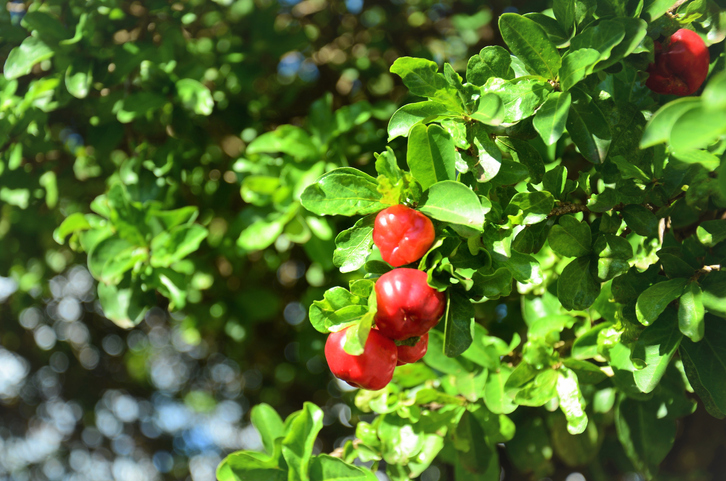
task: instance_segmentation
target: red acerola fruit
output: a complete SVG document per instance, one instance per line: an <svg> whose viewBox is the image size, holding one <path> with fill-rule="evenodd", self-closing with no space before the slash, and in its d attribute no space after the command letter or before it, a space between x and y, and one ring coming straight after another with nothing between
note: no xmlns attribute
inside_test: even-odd
<svg viewBox="0 0 726 481"><path fill-rule="evenodd" d="M420 212L403 205L395 205L379 212L376 217L373 232L373 241L379 249L383 260L396 267L408 264L419 260L428 250L434 242L435 234L433 225L430 219Z"/></svg>
<svg viewBox="0 0 726 481"><path fill-rule="evenodd" d="M697 91L703 83L708 73L709 65L709 51L700 36L691 30L680 29L671 36L668 43L664 46L656 44L655 63L649 65L648 69L649 77L646 82L646 86L656 93L683 96L690 95Z"/></svg>
<svg viewBox="0 0 726 481"><path fill-rule="evenodd" d="M375 286L377 309L375 320L376 327L386 337L397 340L403 340L424 335L438 323L446 308L446 298L444 294L429 286L427 282L427 274L417 269L405 268L400 268L387 272L378 279Z"/></svg>
<svg viewBox="0 0 726 481"><path fill-rule="evenodd" d="M375 330L371 330L365 345L363 354L356 356L344 352L344 347L347 328L340 331L329 334L325 347L325 356L331 371L336 377L356 387L371 390L379 390L385 387L392 379L397 361L397 347L393 341Z"/></svg>
<svg viewBox="0 0 726 481"><path fill-rule="evenodd" d="M398 360L397 365L401 365L415 362L421 359L427 351L429 336L427 332L412 346L401 345L397 346L398 354Z"/></svg>

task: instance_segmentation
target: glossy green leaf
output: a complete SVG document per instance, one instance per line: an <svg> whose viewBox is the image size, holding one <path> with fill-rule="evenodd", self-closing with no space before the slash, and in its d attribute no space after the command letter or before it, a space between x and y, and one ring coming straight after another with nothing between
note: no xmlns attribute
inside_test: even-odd
<svg viewBox="0 0 726 481"><path fill-rule="evenodd" d="M513 399L506 393L505 386L511 374L512 369L506 366L502 366L497 372L490 372L486 381L484 393L484 402L487 408L492 412L498 414L509 414L515 411L517 406Z"/></svg>
<svg viewBox="0 0 726 481"><path fill-rule="evenodd" d="M726 325L718 320L707 316L706 330L704 338L699 342L694 342L687 338L683 339L679 350L688 379L709 413L713 416L721 419L726 416L726 385L723 381L726 376Z"/></svg>
<svg viewBox="0 0 726 481"><path fill-rule="evenodd" d="M499 17L499 28L503 39L512 52L537 74L549 79L555 79L561 63L561 59L556 47L549 39L543 29L535 22L518 14L506 13Z"/></svg>
<svg viewBox="0 0 726 481"><path fill-rule="evenodd" d="M633 376L636 384L643 393L650 393L658 386L672 358L679 346L683 336L678 330L675 310L667 309L660 318L642 332L633 347L631 358L634 362L643 363L644 367L634 372Z"/></svg>
<svg viewBox="0 0 726 481"><path fill-rule="evenodd" d="M354 226L349 229L343 231L338 234L335 240L336 244L336 248L333 254L333 262L343 273L356 271L364 266L372 248L373 242L372 234L375 217L371 215L359 219Z"/></svg>
<svg viewBox="0 0 726 481"><path fill-rule="evenodd" d="M513 196L504 212L511 217L516 217L519 224L536 224L545 220L554 207L554 199L549 192L540 191L526 192L519 193Z"/></svg>
<svg viewBox="0 0 726 481"><path fill-rule="evenodd" d="M451 289L449 293L449 300L445 316L444 341L444 352L447 356L452 357L458 356L468 349L472 342L472 332L474 321L474 307L466 296L462 294L457 290Z"/></svg>
<svg viewBox="0 0 726 481"><path fill-rule="evenodd" d="M345 167L336 169L325 174L319 179L304 190L301 196L302 205L308 210L319 215L365 215L377 212L389 206L380 202L381 195L378 191L378 185L375 179L359 170L351 168Z"/></svg>
<svg viewBox="0 0 726 481"><path fill-rule="evenodd" d="M703 301L703 293L697 282L689 282L679 300L678 317L678 324L680 331L694 342L698 342L703 338L705 331L705 324L704 320L705 312Z"/></svg>
<svg viewBox="0 0 726 481"><path fill-rule="evenodd" d="M320 332L325 333L333 331L338 331L348 326L354 322L362 318L368 311L368 301L359 297L342 287L333 287L325 292L323 301L318 300L314 301L310 307L309 314L310 321L314 328Z"/></svg>
<svg viewBox="0 0 726 481"><path fill-rule="evenodd" d="M726 110L709 110L702 106L697 108L689 110L677 118L671 130L669 140L671 146L676 152L705 148L715 142L718 138L726 133Z"/></svg>
<svg viewBox="0 0 726 481"><path fill-rule="evenodd" d="M569 92L553 92L539 109L535 115L533 125L546 145L553 145L558 141L564 132L567 119L571 103L571 96Z"/></svg>
<svg viewBox="0 0 726 481"><path fill-rule="evenodd" d="M322 454L312 458L309 470L310 481L375 481L378 479L373 472L368 469L363 467L359 467L349 464L338 458L326 454Z"/></svg>
<svg viewBox="0 0 726 481"><path fill-rule="evenodd" d="M608 123L602 111L595 102L584 92L574 89L572 94L573 100L566 124L567 130L576 146L585 158L592 163L597 164L603 163L607 155L612 139L612 134Z"/></svg>
<svg viewBox="0 0 726 481"><path fill-rule="evenodd" d="M454 442L458 452L458 461L468 472L481 474L486 472L492 459L496 454L495 450L485 441L485 431L478 419L471 413L466 411L458 423L454 437Z"/></svg>
<svg viewBox="0 0 726 481"><path fill-rule="evenodd" d="M318 406L306 401L300 414L295 417L288 427L282 442L282 454L288 466L289 472L288 481L305 481L309 480L308 470L313 449L313 445L318 433L323 428L323 412Z"/></svg>
<svg viewBox="0 0 726 481"><path fill-rule="evenodd" d="M553 251L562 256L567 257L578 257L586 255L591 251L591 244L592 244L590 227L586 223L577 221L572 215L567 215L559 218L558 224L553 226L548 235L548 242Z"/></svg>
<svg viewBox="0 0 726 481"><path fill-rule="evenodd" d="M482 88L482 94L496 94L501 101L504 107L504 115L501 121L505 123L514 123L533 115L536 111L545 101L547 97L552 91L552 86L543 80L533 79L526 79L515 82L493 77L489 79Z"/></svg>
<svg viewBox="0 0 726 481"><path fill-rule="evenodd" d="M489 78L494 77L506 79L510 79L514 78L514 74L511 68L511 57L508 51L502 47L493 45L483 48L478 54L471 57L468 62L467 66L466 79L468 83L480 86L483 86Z"/></svg>
<svg viewBox="0 0 726 481"><path fill-rule="evenodd" d="M697 97L685 97L670 102L659 109L648 122L644 133L640 143L640 148L642 149L666 142L670 139L671 132L677 120L686 113L700 107L702 101Z"/></svg>
<svg viewBox="0 0 726 481"><path fill-rule="evenodd" d="M711 220L702 222L698 227L696 233L699 241L706 247L712 247L726 239L726 220Z"/></svg>
<svg viewBox="0 0 726 481"><path fill-rule="evenodd" d="M648 401L639 401L622 396L616 405L615 416L615 425L618 437L628 457L633 463L637 469L650 479L655 475L658 467L672 447L675 439L676 425L672 419L658 417L659 410L661 401L656 398Z"/></svg>
<svg viewBox="0 0 726 481"><path fill-rule="evenodd" d="M439 221L468 226L477 230L483 230L484 216L488 211L474 192L462 183L451 181L441 181L432 185L421 200L418 210L430 217Z"/></svg>
<svg viewBox="0 0 726 481"><path fill-rule="evenodd" d="M635 204L631 204L624 207L621 212L623 217L623 219L630 228L639 235L646 237L657 237L659 220L651 211L642 205Z"/></svg>
<svg viewBox="0 0 726 481"><path fill-rule="evenodd" d="M504 119L506 114L506 109L500 97L494 93L486 93L477 99L476 108L470 115L470 117L478 121L487 125L496 126L500 125Z"/></svg>
<svg viewBox="0 0 726 481"><path fill-rule="evenodd" d="M425 190L437 182L445 180L454 180L456 175L455 170L455 150L453 139L444 129L437 125L425 126L420 124L413 127L409 134L407 157L407 162L412 174Z"/></svg>
<svg viewBox="0 0 726 481"><path fill-rule="evenodd" d="M726 73L722 71L712 76L709 80L701 96L704 107L708 110L721 110L726 109Z"/></svg>
<svg viewBox="0 0 726 481"><path fill-rule="evenodd" d="M68 236L74 233L87 230L92 227L86 218L82 213L76 212L67 217L58 228L54 230L53 235L54 240L59 244L63 244Z"/></svg>
<svg viewBox="0 0 726 481"><path fill-rule="evenodd" d="M251 411L251 421L260 434L261 439L268 454L273 455L275 440L284 436L284 428L282 420L274 408L265 403L261 403L254 406Z"/></svg>
<svg viewBox="0 0 726 481"><path fill-rule="evenodd" d="M438 73L438 65L434 62L430 60L420 58L404 57L398 57L390 68L391 72L401 77L405 86L407 87L411 94L431 99L446 105L450 109L455 112L465 113L465 110L455 88L451 87L447 82L443 74Z"/></svg>
<svg viewBox="0 0 726 481"><path fill-rule="evenodd" d="M567 265L560 276L557 283L557 295L563 307L569 310L582 310L588 308L594 303L600 292L600 283L591 275L590 270L592 261L586 257L578 257Z"/></svg>
<svg viewBox="0 0 726 481"><path fill-rule="evenodd" d="M559 400L560 408L567 418L567 429L569 433L574 435L583 433L587 427L588 423L588 418L585 412L585 402L580 390L577 376L571 369L565 368L561 368L556 383L556 387L557 395Z"/></svg>
<svg viewBox="0 0 726 481"><path fill-rule="evenodd" d="M137 325L143 320L146 313L150 306L154 305L155 299L155 293L152 291L143 292L140 285L137 282L132 284L125 282L117 286L115 285L107 285L103 283L98 283L98 297L105 316L122 328L130 328Z"/></svg>
<svg viewBox="0 0 726 481"><path fill-rule="evenodd" d="M446 105L432 101L425 101L405 105L397 110L393 115L388 124L388 142L400 136L407 137L412 127L420 123L426 123L440 117L451 113Z"/></svg>
<svg viewBox="0 0 726 481"><path fill-rule="evenodd" d="M593 67L597 61L601 58L600 52L593 48L581 48L576 50L572 50L567 53L562 60L562 65L560 71L560 83L563 91L568 91L579 82L586 78L588 74L592 73Z"/></svg>
<svg viewBox="0 0 726 481"><path fill-rule="evenodd" d="M219 481L288 481L288 471L279 467L275 459L261 459L253 453L242 451L238 451L227 456L217 468L216 476Z"/></svg>
<svg viewBox="0 0 726 481"><path fill-rule="evenodd" d="M34 65L45 60L52 58L55 52L45 43L37 37L29 36L18 46L13 48L9 53L5 62L3 72L6 80L12 80L28 74L32 71Z"/></svg>
<svg viewBox="0 0 726 481"><path fill-rule="evenodd" d="M688 281L686 278L677 278L655 284L644 291L639 295L636 305L636 314L639 321L643 324L647 326L651 324L655 321L671 302L679 298L685 291Z"/></svg>

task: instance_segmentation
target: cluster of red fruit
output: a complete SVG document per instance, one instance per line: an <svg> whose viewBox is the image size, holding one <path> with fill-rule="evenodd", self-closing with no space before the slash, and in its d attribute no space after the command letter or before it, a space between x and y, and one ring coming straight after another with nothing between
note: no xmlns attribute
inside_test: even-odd
<svg viewBox="0 0 726 481"><path fill-rule="evenodd" d="M649 77L646 82L646 86L656 93L683 96L690 95L696 92L704 82L708 74L709 66L709 52L705 44L699 35L693 31L685 29L680 29L673 34L664 45L659 42L655 42L655 62L648 67Z"/></svg>
<svg viewBox="0 0 726 481"><path fill-rule="evenodd" d="M418 260L426 253L433 243L435 235L432 221L421 213L402 205L395 205L380 212L376 218L373 231L373 239L384 260L396 268L381 276L376 282L375 289L377 308L374 327L370 332L362 354L357 356L346 353L344 349L347 328L329 335L325 348L325 354L329 367L335 376L357 387L372 390L383 389L391 380L396 366L417 361L425 354L428 346L428 331L438 323L445 310L446 302L444 294L428 286L426 273L414 268L398 268Z"/></svg>

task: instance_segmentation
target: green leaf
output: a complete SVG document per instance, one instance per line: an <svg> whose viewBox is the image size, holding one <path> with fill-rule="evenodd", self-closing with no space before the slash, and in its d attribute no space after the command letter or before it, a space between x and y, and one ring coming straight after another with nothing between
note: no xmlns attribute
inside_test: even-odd
<svg viewBox="0 0 726 481"><path fill-rule="evenodd" d="M593 66L601 57L600 52L593 48L581 48L576 50L572 50L567 53L562 60L562 66L560 70L560 83L563 91L568 91L579 82L587 77L592 71Z"/></svg>
<svg viewBox="0 0 726 481"><path fill-rule="evenodd" d="M559 165L554 168L546 172L543 176L543 185L544 189L552 194L557 200L564 201L570 193L574 191L577 187L577 183L574 181L567 178L568 174L567 168L561 165Z"/></svg>
<svg viewBox="0 0 726 481"><path fill-rule="evenodd" d="M612 234L602 234L597 238L593 248L594 252L598 256L597 263L597 277L602 281L607 281L628 271L630 267L629 261L633 256L632 246L626 239Z"/></svg>
<svg viewBox="0 0 726 481"><path fill-rule="evenodd" d="M413 95L429 98L437 101L445 105L454 112L465 113L456 89L450 86L443 75L438 72L438 65L434 62L426 59L407 57L398 57L390 68L391 72L401 77L404 84Z"/></svg>
<svg viewBox="0 0 726 481"><path fill-rule="evenodd" d="M621 155L618 155L610 158L610 160L617 165L623 179L635 179L646 184L651 182L651 178L636 165Z"/></svg>
<svg viewBox="0 0 726 481"><path fill-rule="evenodd" d="M359 467L349 464L338 458L326 454L322 454L312 458L309 473L311 481L377 481L378 478L368 468Z"/></svg>
<svg viewBox="0 0 726 481"><path fill-rule="evenodd" d="M499 78L490 78L482 88L482 94L496 94L504 105L504 115L501 121L505 123L514 123L533 115L538 108L544 103L547 97L553 90L552 86L544 80L534 79L530 78L513 81L509 81Z"/></svg>
<svg viewBox="0 0 726 481"><path fill-rule="evenodd" d="M553 145L558 141L564 132L567 119L571 103L571 94L568 92L552 92L547 99L537 112L534 118L533 125L546 145Z"/></svg>
<svg viewBox="0 0 726 481"><path fill-rule="evenodd" d="M570 434L574 435L583 433L587 427L588 423L588 418L585 412L585 402L579 387L577 375L570 369L564 367L559 370L559 375L556 382L556 387L557 395L559 400L560 408L567 418L567 429Z"/></svg>
<svg viewBox="0 0 726 481"><path fill-rule="evenodd" d="M275 459L260 459L256 453L244 451L238 451L227 456L217 468L216 476L219 481L288 481L288 471L279 467Z"/></svg>
<svg viewBox="0 0 726 481"><path fill-rule="evenodd" d="M445 323L444 354L450 357L457 357L469 348L472 342L474 319L474 307L466 296L454 289L449 289L449 300L445 316Z"/></svg>
<svg viewBox="0 0 726 481"><path fill-rule="evenodd" d="M567 129L574 143L585 158L593 164L600 164L604 162L612 139L612 134L607 120L598 105L585 93L577 89L572 89L573 100L566 123Z"/></svg>
<svg viewBox="0 0 726 481"><path fill-rule="evenodd" d="M701 99L705 108L709 110L721 110L726 109L726 73L723 71L712 76L709 81L701 96Z"/></svg>
<svg viewBox="0 0 726 481"><path fill-rule="evenodd" d="M591 247L592 241L590 228L587 223L580 222L571 215L567 215L559 218L559 223L552 227L548 235L548 241L553 251L562 256L567 257L577 257L584 256L591 252Z"/></svg>
<svg viewBox="0 0 726 481"><path fill-rule="evenodd" d="M477 418L472 413L465 411L458 424L454 436L454 442L457 449L459 463L468 471L472 473L485 473L487 470L492 459L496 454L495 450L485 441L485 431Z"/></svg>
<svg viewBox="0 0 726 481"><path fill-rule="evenodd" d="M315 405L309 402L305 402L303 408L288 427L282 442L282 454L289 468L288 481L305 481L309 480L308 470L313 449L313 445L318 433L323 428L323 411Z"/></svg>
<svg viewBox="0 0 726 481"><path fill-rule="evenodd" d="M477 99L476 108L470 115L470 117L478 121L487 125L496 126L500 125L504 119L506 114L505 107L500 97L494 93L486 93Z"/></svg>
<svg viewBox="0 0 726 481"><path fill-rule="evenodd" d="M586 257L578 257L567 265L560 276L557 283L557 295L564 308L570 310L584 310L591 306L597 298L600 292L600 283L591 275L590 270L592 261Z"/></svg>
<svg viewBox="0 0 726 481"><path fill-rule="evenodd" d="M271 455L274 453L275 440L285 435L283 421L274 408L265 403L261 403L254 406L251 411L251 421L260 434L264 446L267 453Z"/></svg>
<svg viewBox="0 0 726 481"><path fill-rule="evenodd" d="M557 371L550 369L545 369L535 375L532 381L517 389L508 389L512 392L516 392L515 398L515 402L520 405L535 407L541 406L557 396L557 386L560 375ZM510 376L509 383L516 377L515 376Z"/></svg>
<svg viewBox="0 0 726 481"><path fill-rule="evenodd" d="M136 247L128 241L119 237L117 234L103 240L93 247L88 253L88 269L95 279L101 280L105 266L109 263L114 261L116 256L129 249L133 249Z"/></svg>
<svg viewBox="0 0 726 481"><path fill-rule="evenodd" d="M461 183L453 181L443 181L433 184L425 194L418 207L421 212L434 219L445 222L467 226L480 231L483 229L484 219L485 214L489 211L489 207L484 207L478 196L469 188Z"/></svg>
<svg viewBox="0 0 726 481"><path fill-rule="evenodd" d="M202 115L207 116L211 114L214 108L214 101L211 90L196 79L186 78L176 81L176 92L184 107L188 110L198 115Z"/></svg>
<svg viewBox="0 0 726 481"><path fill-rule="evenodd" d="M91 229L91 225L82 213L77 212L72 214L65 219L63 221L59 227L53 231L53 238L57 243L62 244L64 243L66 238L71 234L81 231Z"/></svg>
<svg viewBox="0 0 726 481"><path fill-rule="evenodd" d="M335 240L336 248L333 254L333 262L343 273L352 272L357 270L364 266L372 247L373 242L372 235L375 216L370 215L358 220L354 226L338 234Z"/></svg>
<svg viewBox="0 0 726 481"><path fill-rule="evenodd" d="M289 155L298 161L309 160L318 160L320 157L320 153L307 132L299 127L285 124L279 127L275 131L265 133L256 138L247 146L246 153L250 155L260 153L283 153Z"/></svg>
<svg viewBox="0 0 726 481"><path fill-rule="evenodd" d="M699 241L706 247L712 247L726 239L726 220L711 220L702 222L698 227L696 233Z"/></svg>
<svg viewBox="0 0 726 481"><path fill-rule="evenodd" d="M467 373L471 369L467 369L464 364L469 362L460 358L453 358L447 357L444 353L444 335L440 330L432 329L429 333L429 345L426 353L423 359L427 365L436 370L447 374L458 375Z"/></svg>
<svg viewBox="0 0 726 481"><path fill-rule="evenodd" d="M371 310L369 304L369 311L362 316L359 322L353 324L346 332L346 337L344 345L344 351L348 354L355 356L363 354L369 334L374 322L375 309ZM375 296L372 296L369 301L375 300Z"/></svg>
<svg viewBox="0 0 726 481"><path fill-rule="evenodd" d="M580 384L597 384L606 379L607 375L596 365L590 362L567 357L562 360L564 366L570 369L575 373Z"/></svg>
<svg viewBox="0 0 726 481"><path fill-rule="evenodd" d="M444 129L437 125L427 126L420 124L413 127L409 134L407 156L407 163L413 176L421 185L424 191L437 182L444 180L455 180L456 176L455 167L455 149L453 139Z"/></svg>
<svg viewBox="0 0 726 481"><path fill-rule="evenodd" d="M301 204L308 210L319 215L365 215L377 212L389 206L380 202L381 195L378 191L378 183L374 178L356 169L346 167L342 167L326 173L314 183L308 186L301 195Z"/></svg>
<svg viewBox="0 0 726 481"><path fill-rule="evenodd" d="M388 126L388 143L400 136L407 137L412 127L421 123L427 123L440 117L448 114L452 114L447 106L434 101L425 101L405 105L397 110L390 119Z"/></svg>
<svg viewBox="0 0 726 481"><path fill-rule="evenodd" d="M659 220L651 211L642 205L635 204L631 204L624 207L621 212L623 219L630 228L639 235L646 237L657 237Z"/></svg>
<svg viewBox="0 0 726 481"><path fill-rule="evenodd" d="M695 149L705 148L712 144L721 136L726 133L726 110L710 110L703 106L689 110L677 118L670 133L670 145L673 150L680 152Z"/></svg>
<svg viewBox="0 0 726 481"><path fill-rule="evenodd" d="M671 449L675 440L676 426L674 421L666 417L659 417L661 401L657 397L647 401L638 401L628 397L622 396L616 405L615 414L615 425L618 437L628 457L639 471L645 475L647 479L652 479L656 472L659 465Z"/></svg>
<svg viewBox="0 0 726 481"><path fill-rule="evenodd" d="M493 179L499 173L502 163L502 153L495 142L491 138L488 133L484 128L477 126L472 129L472 143L476 150L476 165L470 168L478 182L487 182Z"/></svg>
<svg viewBox="0 0 726 481"><path fill-rule="evenodd" d="M672 358L679 346L683 337L677 328L675 310L667 309L660 318L642 332L633 346L633 352L630 357L635 363L639 361L644 364L643 368L634 372L633 376L636 384L643 393L650 393L658 386Z"/></svg>
<svg viewBox="0 0 726 481"><path fill-rule="evenodd" d="M516 223L521 224L536 224L545 220L554 207L554 199L549 192L541 191L533 192L521 192L513 196L504 213L511 217L516 217Z"/></svg>
<svg viewBox="0 0 726 481"><path fill-rule="evenodd" d="M514 78L514 73L511 68L511 57L508 51L500 46L487 46L480 51L479 54L472 56L469 60L467 66L466 79L468 83L480 86L483 86L489 78L493 77L505 79L509 80Z"/></svg>
<svg viewBox="0 0 726 481"><path fill-rule="evenodd" d="M338 331L348 326L354 322L362 318L368 311L368 302L367 300L354 295L349 291L341 287L333 287L325 292L323 301L316 300L310 307L309 312L310 321L314 328L320 332L327 333L333 331Z"/></svg>
<svg viewBox="0 0 726 481"><path fill-rule="evenodd" d="M522 472L533 471L536 478L542 478L555 472L553 460L553 448L551 444L551 436L543 419L534 413L530 416L526 416L518 424L514 438L506 444L507 452L515 467Z"/></svg>
<svg viewBox="0 0 726 481"><path fill-rule="evenodd" d="M581 33L572 38L570 47L572 52L581 49L593 48L598 51L599 57L596 63L609 59L612 51L625 37L625 29L617 18L612 20L603 20L595 24L588 27ZM588 75L594 71L595 64L588 67L586 75Z"/></svg>
<svg viewBox="0 0 726 481"><path fill-rule="evenodd" d="M33 30L41 37L51 41L51 43L61 40L69 38L70 34L66 29L58 18L48 13L37 10L25 14L22 19L21 24L30 30Z"/></svg>
<svg viewBox="0 0 726 481"><path fill-rule="evenodd" d="M65 84L69 93L75 97L81 99L86 98L89 92L93 82L92 69L92 64L82 59L77 59L70 65L68 67L65 74Z"/></svg>
<svg viewBox="0 0 726 481"><path fill-rule="evenodd" d="M691 97L689 96L670 102L659 109L648 122L640 142L640 148L643 149L668 141L676 121L684 114L701 106L701 99L697 97Z"/></svg>
<svg viewBox="0 0 726 481"><path fill-rule="evenodd" d="M177 226L169 231L164 231L152 239L151 244L151 265L154 267L168 267L199 249L201 243L209 234L208 230L204 227L198 224Z"/></svg>
<svg viewBox="0 0 726 481"><path fill-rule="evenodd" d="M679 298L684 292L689 281L684 278L677 278L655 284L644 291L638 297L636 307L636 314L639 321L643 324L647 326L655 321L671 302Z"/></svg>
<svg viewBox="0 0 726 481"><path fill-rule="evenodd" d="M155 305L155 295L153 291L142 291L141 286L137 283L131 284L127 282L123 282L117 286L113 285L107 285L103 283L98 283L98 292L99 300L105 316L120 327L125 328L131 328L142 322L149 307Z"/></svg>
<svg viewBox="0 0 726 481"><path fill-rule="evenodd" d="M549 39L543 29L535 22L520 15L511 13L505 13L499 17L499 26L502 37L512 52L537 74L549 79L556 79L561 63L561 59L556 47Z"/></svg>
<svg viewBox="0 0 726 481"><path fill-rule="evenodd" d="M505 386L513 370L506 366L501 366L498 372L490 372L486 381L484 393L484 401L487 408L492 412L498 414L509 414L513 412L517 409L517 405L511 397L505 392Z"/></svg>
<svg viewBox="0 0 726 481"><path fill-rule="evenodd" d="M703 301L703 294L701 289L695 281L691 281L686 287L684 292L681 296L679 301L678 316L678 324L680 331L694 342L698 342L703 338L705 331L705 324L704 320L705 312Z"/></svg>
<svg viewBox="0 0 726 481"><path fill-rule="evenodd" d="M726 324L710 317L706 327L706 334L700 342L696 343L687 338L683 339L679 350L688 379L693 388L704 403L705 408L712 416L722 419L726 416L726 385L723 381L726 377Z"/></svg>
<svg viewBox="0 0 726 481"><path fill-rule="evenodd" d="M576 0L554 0L553 5L553 13L556 19L566 32L572 32L575 25L575 8Z"/></svg>
<svg viewBox="0 0 726 481"><path fill-rule="evenodd" d="M55 52L45 43L38 38L31 36L25 39L19 46L13 48L8 55L4 67L4 75L7 80L12 80L28 74L32 71L34 65L45 60L52 58Z"/></svg>

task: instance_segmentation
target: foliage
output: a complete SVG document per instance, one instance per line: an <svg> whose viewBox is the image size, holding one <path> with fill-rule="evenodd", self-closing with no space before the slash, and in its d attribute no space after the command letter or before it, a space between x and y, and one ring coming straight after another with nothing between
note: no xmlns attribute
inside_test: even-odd
<svg viewBox="0 0 726 481"><path fill-rule="evenodd" d="M435 457L453 465L457 479L500 479L497 442L516 450L516 438L526 418L513 419L522 406L545 408L540 416L556 419L549 427L555 439L587 436L585 454L568 447L557 453L567 464L580 465L597 457L604 433L613 425L626 456L646 479L652 479L675 440L676 420L694 412L696 405L687 395L694 390L713 417L724 418L719 372L720 321L726 301L721 267L726 259L725 187L720 179L725 149L723 43L715 44L711 75L702 97L665 100L643 90L644 68L653 59L653 38L686 24L701 30L719 20L705 10L687 22L654 4L646 10L618 4L588 8L588 2L555 1L554 15L508 13L499 17L499 30L511 53L492 45L469 60L465 80L447 63L441 74L435 61L401 56L391 66L412 94L425 100L405 105L393 114L388 127L389 139L408 137L404 171L391 148L376 157L377 178L343 168L327 172L301 194L302 206L319 215L368 216L391 204L407 203L436 220L437 241L418 264L431 286L447 293L448 309L440 330L433 330L424 363L398 367L393 383L379 391L360 391L354 399L359 410L380 414L372 424L359 422L355 438L342 448L345 461L386 461L386 475L395 481L417 477ZM335 286L309 309L313 326L324 334L352 326L365 336L371 325L370 290L352 281L349 290ZM387 269L370 242L370 217L364 217L338 241L337 267L364 267L364 279L376 280ZM502 337L490 334L477 317L477 305L513 295L521 297L524 322ZM553 469L546 460L534 469L529 458L511 454L516 467L541 477ZM358 352L363 342L360 335L347 337L346 351ZM528 452L541 451L549 442L545 437ZM234 472L244 480L248 469L240 465Z"/></svg>
<svg viewBox="0 0 726 481"><path fill-rule="evenodd" d="M234 450L218 467L218 479L373 479L376 469L399 481L438 471L444 479L499 479L501 466L512 480L581 471L590 479L607 479L632 470L652 479L680 435L676 428L699 404L719 419L726 413L721 318L726 317L726 222L724 12L720 2L643 2L571 0L527 4L541 13L503 13L498 1L488 10L475 1L402 1L360 6L354 1L269 2L261 0L162 2L54 0L10 4L0 15L4 67L0 90L0 275L0 315L4 322L0 360L30 376L25 388L0 392L4 409L0 439L33 438L32 426L58 425L60 405L81 416L53 436L56 451L13 466L12 479L48 479L63 442L75 453L130 459L122 441L136 437L136 461L156 477L206 479L198 467ZM372 245L373 214L402 202L434 219L438 239L417 267L427 273L429 285L447 294L448 308L422 362L398 367L392 384L380 391L351 394L324 374L322 333L352 325L346 349L359 350L375 317L374 280L390 269ZM643 86L656 41L683 27L693 29L708 43L712 61L707 81L699 96L677 98L654 95ZM217 413L236 429L233 442L198 448L195 428L171 428L152 437L149 425L159 424L165 404L199 414ZM89 441L123 395L152 410L96 443ZM248 406L262 446L240 442L247 427L221 408L234 405L240 414ZM157 453L173 452L171 468L143 454L146 446ZM68 280L82 277L91 288L71 294ZM68 298L81 307L73 316L59 307ZM160 372L171 363L174 378L164 385ZM697 435L708 450L719 444Z"/></svg>

